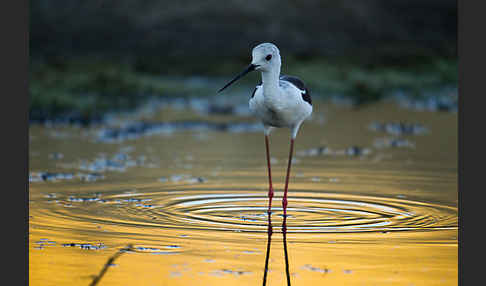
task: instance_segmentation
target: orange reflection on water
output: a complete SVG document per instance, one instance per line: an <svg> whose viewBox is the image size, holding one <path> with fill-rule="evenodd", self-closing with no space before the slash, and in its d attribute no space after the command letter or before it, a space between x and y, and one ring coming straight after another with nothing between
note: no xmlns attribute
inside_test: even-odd
<svg viewBox="0 0 486 286"><path fill-rule="evenodd" d="M93 160L103 154L113 155L130 146L129 157L147 156L149 164L130 168L123 172L105 172L103 180L87 182L76 179L56 182L31 182L29 190L29 285L89 285L110 257L128 244L133 244L135 250L119 256L100 281L99 285L211 285L261 285L263 280L268 241L267 184L263 134L244 134L212 133L207 137L188 132L152 136L118 144L102 144L91 141L76 129L65 128L57 131L68 135L61 140L50 135L52 130L36 126L30 128L30 172L81 172L76 168L82 160ZM275 195L273 204L271 244L266 285L286 285L289 277L293 285L457 285L457 238L458 232L457 197L457 115L403 110L388 104L378 104L356 110L317 103L315 111L316 119L325 108L326 123L315 120L305 123L296 142L296 152L325 145L336 151L356 144L371 149L371 153L362 157L332 156L297 156L290 182L286 242L283 237L281 200L288 148L286 131L273 133L270 141ZM374 139L388 136L367 129L372 121L398 121L421 122L430 130L429 134L407 138L415 142L415 148L378 148L373 145ZM62 160L48 160L51 152L64 153ZM288 264L285 258L285 244L287 248Z"/></svg>

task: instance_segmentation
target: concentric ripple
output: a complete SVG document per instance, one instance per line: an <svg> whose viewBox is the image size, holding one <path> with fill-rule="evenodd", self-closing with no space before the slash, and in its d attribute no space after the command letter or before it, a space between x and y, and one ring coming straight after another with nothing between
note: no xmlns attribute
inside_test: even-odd
<svg viewBox="0 0 486 286"><path fill-rule="evenodd" d="M132 194L128 197L124 194L114 194L103 196L69 199L69 207L56 212L68 212L70 219L95 221L102 224L123 224L123 226L152 227L214 231L267 232L267 210L268 198L260 192L225 189L217 190L185 189L166 192L156 192ZM448 229L457 229L457 208L451 206L422 202L399 198L315 192L303 190L294 191L289 196L287 231L291 233L347 233L397 231L420 231ZM272 212L275 222L282 218L281 197L274 197ZM93 217L93 213L98 213L99 217Z"/></svg>
<svg viewBox="0 0 486 286"><path fill-rule="evenodd" d="M457 226L457 208L402 199L336 194L327 193L323 194L302 191L289 198L287 230L294 233L310 233L385 231L410 230L428 230L453 228ZM172 198L163 207L155 209L154 213L165 216L173 225L182 224L191 225L206 229L245 231L266 231L266 213L268 201L267 197L260 194L228 194L217 193L211 194L177 196ZM276 197L273 209L274 215L282 216L282 209L279 205L281 198Z"/></svg>

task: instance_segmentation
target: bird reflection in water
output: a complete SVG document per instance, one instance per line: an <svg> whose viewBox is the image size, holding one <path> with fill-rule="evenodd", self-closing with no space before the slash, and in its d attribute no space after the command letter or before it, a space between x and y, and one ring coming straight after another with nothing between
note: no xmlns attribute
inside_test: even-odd
<svg viewBox="0 0 486 286"><path fill-rule="evenodd" d="M267 248L266 252L265 265L263 277L263 286L267 285L266 284L267 275L268 271L268 265L270 252L271 244L271 239L273 232L273 230L271 220L271 215L269 211L268 220L268 225L267 232L268 236L267 241Z"/></svg>
<svg viewBox="0 0 486 286"><path fill-rule="evenodd" d="M285 214L282 225L283 241L283 242L285 258L286 275L287 279L287 285L290 286L291 284L289 268L289 264L287 246L287 242L286 237L287 231L286 220L287 216Z"/></svg>
<svg viewBox="0 0 486 286"><path fill-rule="evenodd" d="M265 264L263 278L263 286L265 286L266 285L268 269L268 265L270 254L271 244L271 240L273 232L273 230L271 218L271 214L270 211L268 217L268 221L267 236L268 234L267 243L267 247L265 260ZM287 285L290 286L291 284L290 274L289 267L289 261L288 257L287 242L286 238L287 230L286 220L287 216L285 214L283 217L282 229L283 239L283 243L285 258L285 265L286 271Z"/></svg>

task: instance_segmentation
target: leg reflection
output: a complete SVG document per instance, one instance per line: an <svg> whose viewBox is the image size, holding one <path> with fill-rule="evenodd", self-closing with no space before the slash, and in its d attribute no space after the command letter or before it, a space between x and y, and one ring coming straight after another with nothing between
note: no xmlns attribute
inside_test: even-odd
<svg viewBox="0 0 486 286"><path fill-rule="evenodd" d="M272 228L271 217L271 213L269 210L268 215L268 225L267 234L268 232L267 246L265 262L265 265L263 279L263 286L267 285L266 284L267 275L268 271L268 265L270 252L271 244L271 237L273 232Z"/></svg>
<svg viewBox="0 0 486 286"><path fill-rule="evenodd" d="M286 220L287 216L285 215L284 215L282 227L283 237L283 243L284 249L286 270L287 284L289 286L291 285L291 282L289 268L289 263L287 247L286 233L287 231Z"/></svg>

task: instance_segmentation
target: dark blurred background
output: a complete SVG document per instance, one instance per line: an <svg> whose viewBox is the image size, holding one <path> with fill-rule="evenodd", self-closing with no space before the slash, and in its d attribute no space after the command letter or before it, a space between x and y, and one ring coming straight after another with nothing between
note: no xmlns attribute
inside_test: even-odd
<svg viewBox="0 0 486 286"><path fill-rule="evenodd" d="M416 95L422 90L444 85L457 84L457 2L452 0L372 0L362 1L344 0L338 1L298 0L245 1L239 0L217 1L180 0L176 1L133 0L65 1L44 0L30 2L30 50L31 64L30 93L31 97L30 116L33 120L70 114L83 117L98 116L107 110L136 107L146 96L173 96L179 93L201 95L212 93L213 85L208 83L207 88L177 88L177 77L203 77L214 80L213 84L218 85L230 78L249 62L252 48L260 42L273 42L280 48L283 59L283 71L304 77L318 95L339 94L356 98L359 104L381 99L389 89L406 88ZM164 77L173 78L174 82L160 81Z"/></svg>

